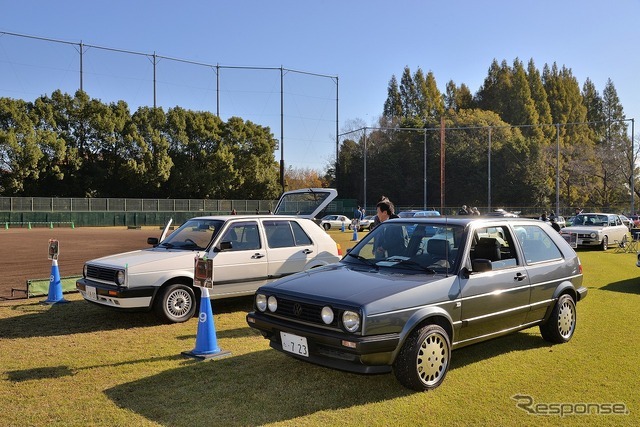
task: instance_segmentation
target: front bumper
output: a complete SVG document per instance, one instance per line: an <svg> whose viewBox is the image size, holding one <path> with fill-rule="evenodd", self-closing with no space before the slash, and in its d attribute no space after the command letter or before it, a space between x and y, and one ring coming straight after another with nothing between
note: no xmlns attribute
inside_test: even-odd
<svg viewBox="0 0 640 427"><path fill-rule="evenodd" d="M76 289L80 292L84 299L90 302L120 309L150 309L156 291L156 287L148 287L130 288L111 286L83 278L76 281ZM95 292L88 292L87 287L92 288Z"/></svg>
<svg viewBox="0 0 640 427"><path fill-rule="evenodd" d="M391 367L393 354L400 342L399 334L390 334L370 336L359 336L316 328L266 316L258 312L250 312L246 318L249 326L260 331L264 337L270 341L270 346L275 349L300 360L335 369L351 372L365 374L387 373L391 371ZM306 338L309 349L309 357L300 356L283 350L280 336L280 332L290 333ZM343 345L344 340L353 343L351 348Z"/></svg>

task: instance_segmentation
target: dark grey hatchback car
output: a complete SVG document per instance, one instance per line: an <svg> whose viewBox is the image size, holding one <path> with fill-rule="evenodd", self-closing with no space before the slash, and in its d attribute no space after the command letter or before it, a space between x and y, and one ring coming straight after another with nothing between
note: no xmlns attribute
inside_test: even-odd
<svg viewBox="0 0 640 427"><path fill-rule="evenodd" d="M577 316L576 303L586 297L580 261L575 252L559 233L542 221L514 218L458 218L439 217L396 219L384 222L354 247L339 263L296 274L259 288L256 292L253 311L246 316L249 326L260 331L273 348L304 361L356 373L384 373L393 370L400 384L418 391L433 389L442 383L450 366L451 350L538 325L544 339L554 343L568 342L574 334Z"/></svg>

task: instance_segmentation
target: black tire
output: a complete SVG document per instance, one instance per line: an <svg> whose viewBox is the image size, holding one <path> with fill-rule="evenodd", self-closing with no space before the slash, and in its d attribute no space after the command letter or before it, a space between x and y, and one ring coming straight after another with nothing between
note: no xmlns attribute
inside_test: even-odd
<svg viewBox="0 0 640 427"><path fill-rule="evenodd" d="M554 343L564 343L569 341L572 337L574 333L576 325L577 317L576 305L574 299L568 294L563 294L557 301L547 322L540 326L540 331L543 338L547 341Z"/></svg>
<svg viewBox="0 0 640 427"><path fill-rule="evenodd" d="M451 352L450 338L444 329L438 325L430 324L415 331L407 338L394 363L394 373L398 381L407 388L418 391L425 391L437 388L444 380L450 364Z"/></svg>
<svg viewBox="0 0 640 427"><path fill-rule="evenodd" d="M196 297L193 288L183 284L178 283L170 285L163 289L161 293L156 298L154 302L154 310L157 316L163 321L167 323L182 323L192 318L196 311L197 305Z"/></svg>
<svg viewBox="0 0 640 427"><path fill-rule="evenodd" d="M323 223L323 227L325 230L329 230L331 227L331 225L329 223L325 223L324 225Z"/></svg>
<svg viewBox="0 0 640 427"><path fill-rule="evenodd" d="M608 248L608 238L605 234L605 236L603 236L603 239L600 246L601 250L606 251Z"/></svg>
<svg viewBox="0 0 640 427"><path fill-rule="evenodd" d="M348 226L348 230L352 230L352 226L350 223Z"/></svg>

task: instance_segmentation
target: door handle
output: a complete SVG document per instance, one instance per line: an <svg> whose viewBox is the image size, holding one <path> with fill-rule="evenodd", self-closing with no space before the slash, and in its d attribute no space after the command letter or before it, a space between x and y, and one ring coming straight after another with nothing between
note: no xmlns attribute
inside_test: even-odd
<svg viewBox="0 0 640 427"><path fill-rule="evenodd" d="M313 252L314 251L310 249L306 249L302 251L305 254L309 254Z"/></svg>
<svg viewBox="0 0 640 427"><path fill-rule="evenodd" d="M514 280L521 281L527 278L527 275L525 274L519 273L518 272L514 278Z"/></svg>
<svg viewBox="0 0 640 427"><path fill-rule="evenodd" d="M259 253L254 253L251 258L254 259L259 259L264 257L266 255Z"/></svg>

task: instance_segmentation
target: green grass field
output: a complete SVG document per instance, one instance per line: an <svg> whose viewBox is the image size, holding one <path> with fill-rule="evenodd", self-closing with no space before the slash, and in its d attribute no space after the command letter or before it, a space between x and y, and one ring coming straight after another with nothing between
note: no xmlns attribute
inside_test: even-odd
<svg viewBox="0 0 640 427"><path fill-rule="evenodd" d="M578 326L570 343L552 346L542 340L536 328L453 352L451 369L442 387L429 393L414 393L398 385L393 375L363 376L336 371L294 360L269 348L267 341L246 326L245 315L251 308L251 298L212 301L219 348L232 352L230 357L202 362L183 357L180 353L194 348L198 320L176 325L160 325L150 313L119 313L83 302L78 294L64 295L71 303L51 306L38 304L43 298L0 303L0 399L3 411L0 421L1 426L116 426L167 425L173 426L312 425L461 425L594 425L638 425L640 421L640 331L637 315L640 304L640 282L634 254L618 254L612 251L580 251L589 296L578 304ZM518 407L513 395L528 395L540 412L564 403L563 410L582 411L589 402L601 408L616 403L628 409L627 415L531 415ZM345 250L352 246L351 233L330 232Z"/></svg>

